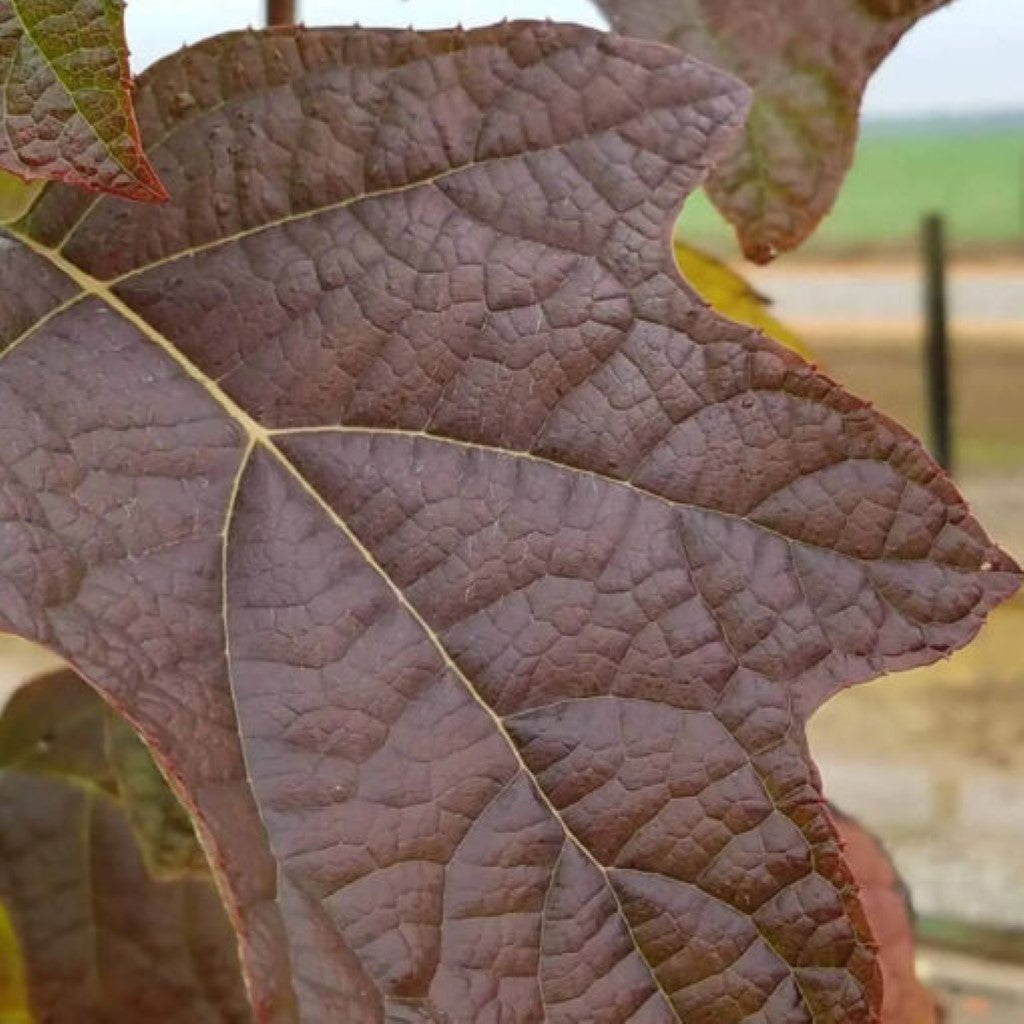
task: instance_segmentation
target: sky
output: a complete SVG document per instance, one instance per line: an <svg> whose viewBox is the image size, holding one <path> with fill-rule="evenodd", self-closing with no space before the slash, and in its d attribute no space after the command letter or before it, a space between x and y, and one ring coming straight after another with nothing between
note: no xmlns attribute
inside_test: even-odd
<svg viewBox="0 0 1024 1024"><path fill-rule="evenodd" d="M864 114L870 118L897 116L1024 110L1024 0L959 0L923 19L903 40L872 80L865 99ZM603 27L603 21L588 0L298 0L301 18L309 24L358 23L383 26L441 27L461 22L465 26L485 24L505 18L551 18ZM260 0L128 0L128 35L136 70L182 45L225 30L261 23L264 3Z"/></svg>

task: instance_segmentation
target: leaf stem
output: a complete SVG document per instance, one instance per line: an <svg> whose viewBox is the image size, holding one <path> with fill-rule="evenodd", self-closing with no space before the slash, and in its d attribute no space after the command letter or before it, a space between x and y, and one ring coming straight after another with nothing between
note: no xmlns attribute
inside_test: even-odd
<svg viewBox="0 0 1024 1024"><path fill-rule="evenodd" d="M266 9L267 13L266 20L268 25L283 25L294 24L296 20L296 0L267 0Z"/></svg>

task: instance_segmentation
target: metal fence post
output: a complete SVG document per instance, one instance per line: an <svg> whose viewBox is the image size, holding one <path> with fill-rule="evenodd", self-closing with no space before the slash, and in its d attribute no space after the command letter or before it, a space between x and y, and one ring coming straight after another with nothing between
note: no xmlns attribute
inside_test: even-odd
<svg viewBox="0 0 1024 1024"><path fill-rule="evenodd" d="M946 260L943 217L933 212L925 217L922 224L922 245L924 264L925 361L930 447L934 458L949 473L953 472L952 401L946 279Z"/></svg>

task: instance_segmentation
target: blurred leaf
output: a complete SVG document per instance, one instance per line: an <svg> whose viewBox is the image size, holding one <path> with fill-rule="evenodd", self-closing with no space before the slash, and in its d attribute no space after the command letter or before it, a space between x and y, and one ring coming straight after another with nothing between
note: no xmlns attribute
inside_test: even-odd
<svg viewBox="0 0 1024 1024"><path fill-rule="evenodd" d="M104 749L106 706L71 670L59 670L22 686L11 699L0 718L0 770L13 770L63 778L116 794L116 785Z"/></svg>
<svg viewBox="0 0 1024 1024"><path fill-rule="evenodd" d="M664 42L736 74L753 89L753 100L744 134L730 156L714 168L706 186L710 198L735 228L746 256L757 262L767 262L778 252L795 248L809 236L832 205L852 161L856 142L861 98L872 73L916 20L949 0L642 0L593 0L622 34Z"/></svg>
<svg viewBox="0 0 1024 1024"><path fill-rule="evenodd" d="M187 813L173 794L143 743L126 722L109 711L106 716L108 757L116 777L120 797L139 844L149 872L154 878L171 879L189 874L209 875L208 865Z"/></svg>
<svg viewBox="0 0 1024 1024"><path fill-rule="evenodd" d="M12 174L0 170L0 224L12 223L22 217L30 208L35 199L45 185L44 179L26 183Z"/></svg>
<svg viewBox="0 0 1024 1024"><path fill-rule="evenodd" d="M163 202L168 196L143 152L132 104L132 87L124 29L124 9L121 0L0 0L0 78L4 82L0 107L0 167L25 181L52 180L147 202Z"/></svg>
<svg viewBox="0 0 1024 1024"><path fill-rule="evenodd" d="M0 1007L0 1024L29 1024L28 1008L44 1022L102 1022L106 1024L241 1024L252 1020L239 968L235 936L185 815L140 741L125 742L124 730L101 699L68 669L23 686L12 698L0 722L0 909Z"/></svg>
<svg viewBox="0 0 1024 1024"><path fill-rule="evenodd" d="M941 1018L935 998L919 981L916 974L913 914L908 892L879 840L855 820L832 807L837 829L844 846L844 857L860 889L860 900L879 946L879 960L883 981L883 1000L880 1024L938 1024Z"/></svg>

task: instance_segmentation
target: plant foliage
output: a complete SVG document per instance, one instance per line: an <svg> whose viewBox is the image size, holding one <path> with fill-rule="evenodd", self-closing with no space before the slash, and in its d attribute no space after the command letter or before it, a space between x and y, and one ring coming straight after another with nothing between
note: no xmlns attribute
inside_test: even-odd
<svg viewBox="0 0 1024 1024"><path fill-rule="evenodd" d="M730 320L757 328L770 337L808 359L809 353L800 337L771 313L771 300L753 288L747 280L727 265L708 253L689 245L677 238L673 244L677 267L688 283L716 310Z"/></svg>
<svg viewBox="0 0 1024 1024"><path fill-rule="evenodd" d="M142 151L132 104L132 87L124 35L124 10L121 0L0 0L0 195L9 188L2 180L4 170L26 181L47 179L154 203L167 199L167 194Z"/></svg>
<svg viewBox="0 0 1024 1024"><path fill-rule="evenodd" d="M101 1021L105 1024L241 1024L251 1020L231 927L190 826L136 735L70 671L64 670L30 683L15 694L0 721L0 1021L22 1024Z"/></svg>
<svg viewBox="0 0 1024 1024"><path fill-rule="evenodd" d="M861 98L871 74L915 21L949 0L647 0L593 0L619 32L662 41L735 73L753 88L753 103L745 129L732 153L716 165L706 185L710 198L736 229L745 255L761 263L804 242L832 206L854 154Z"/></svg>
<svg viewBox="0 0 1024 1024"><path fill-rule="evenodd" d="M878 839L856 821L833 808L837 828L844 847L844 856L861 890L861 900L879 945L879 960L883 983L882 1024L940 1024L942 1017L935 998L919 981L916 974L913 911L908 894L893 864Z"/></svg>
<svg viewBox="0 0 1024 1024"><path fill-rule="evenodd" d="M803 723L819 704L846 685L943 656L972 638L988 610L1018 587L1018 567L987 538L952 485L906 431L756 331L720 318L679 278L668 237L681 200L731 148L745 118L748 90L732 77L668 48L569 26L518 22L464 33L288 29L219 37L166 60L144 76L137 96L144 140L174 199L165 207L131 205L54 186L0 240L5 301L0 316L0 627L58 650L139 730L195 821L237 928L257 1019L365 1024L826 1022L875 1021L881 997L874 943L806 748Z"/></svg>

